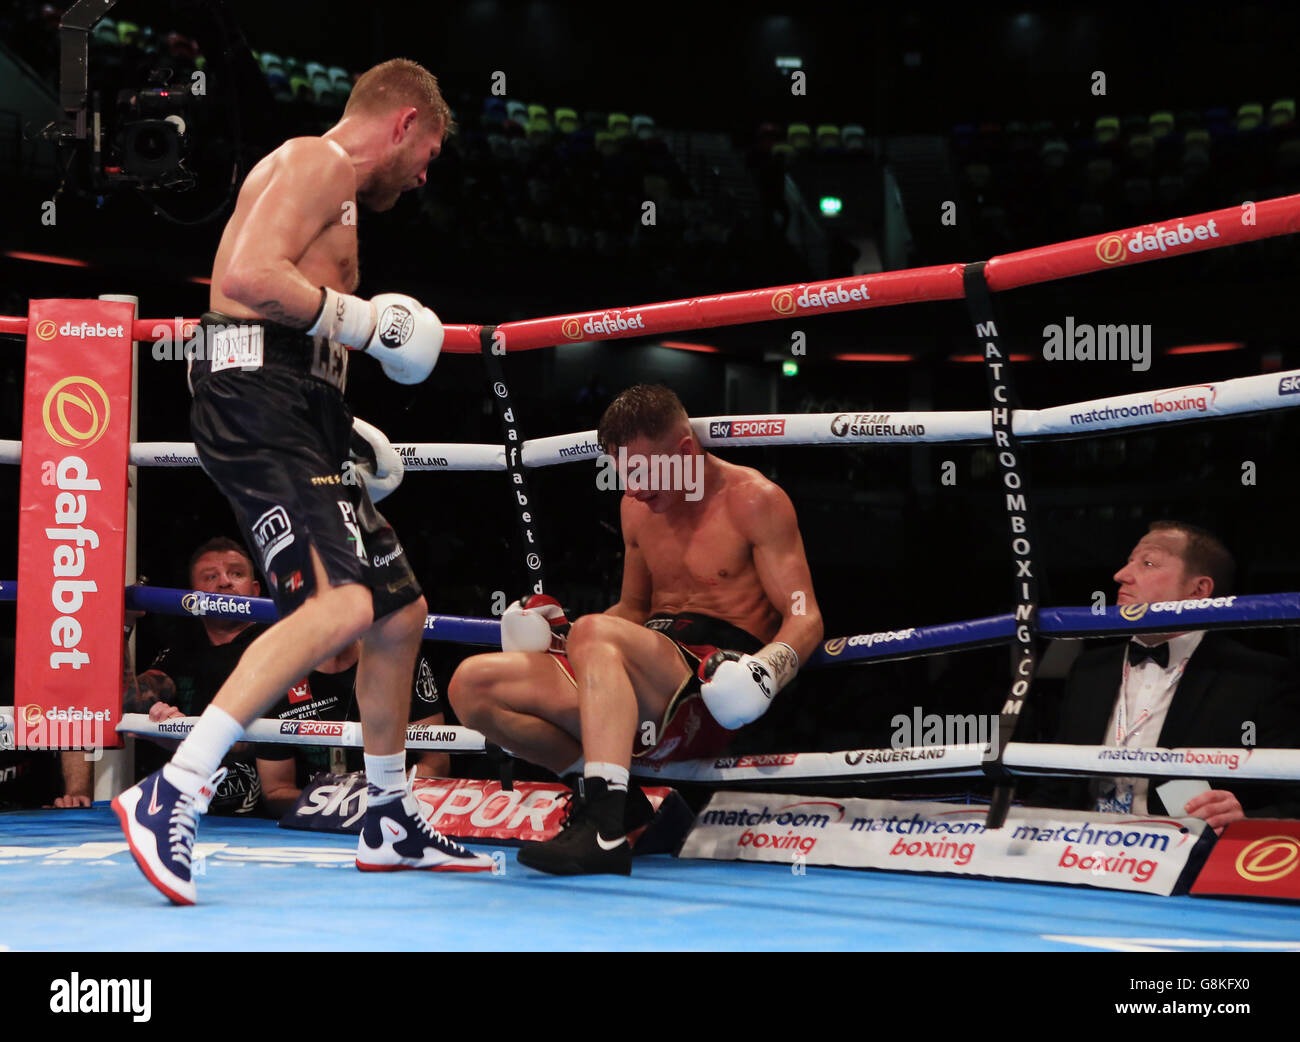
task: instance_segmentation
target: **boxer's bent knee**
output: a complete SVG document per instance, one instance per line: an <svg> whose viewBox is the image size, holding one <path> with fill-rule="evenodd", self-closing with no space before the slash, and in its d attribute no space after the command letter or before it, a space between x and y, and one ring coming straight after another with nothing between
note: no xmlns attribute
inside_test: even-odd
<svg viewBox="0 0 1300 1042"><path fill-rule="evenodd" d="M470 726L474 726L488 715L496 704L494 697L496 677L491 654L479 654L463 660L454 672L448 687L448 697L458 717Z"/></svg>
<svg viewBox="0 0 1300 1042"><path fill-rule="evenodd" d="M593 613L578 618L572 625L567 640L568 653L572 656L581 656L583 653L603 646L618 649L620 632L630 625L627 621L600 613Z"/></svg>
<svg viewBox="0 0 1300 1042"><path fill-rule="evenodd" d="M550 718L553 714L567 712L576 707L576 694L572 683L552 657L533 653L508 652L479 654L464 660L454 673L449 688L449 697L458 714L466 713L490 716L498 711Z"/></svg>

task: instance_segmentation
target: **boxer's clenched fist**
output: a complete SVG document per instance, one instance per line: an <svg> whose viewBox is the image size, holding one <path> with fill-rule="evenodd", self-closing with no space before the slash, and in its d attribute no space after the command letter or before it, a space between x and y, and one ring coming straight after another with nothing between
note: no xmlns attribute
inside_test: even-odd
<svg viewBox="0 0 1300 1042"><path fill-rule="evenodd" d="M367 300L322 287L322 307L307 334L336 341L354 349L360 349L378 359L387 375L397 383L418 384L428 377L436 364L444 338L443 324L432 311L409 296L393 293L382 294Z"/></svg>
<svg viewBox="0 0 1300 1042"><path fill-rule="evenodd" d="M726 729L735 730L755 720L767 710L775 693L775 682L770 672L757 658L732 651L718 650L700 665L701 695L711 715Z"/></svg>
<svg viewBox="0 0 1300 1042"><path fill-rule="evenodd" d="M798 669L798 658L792 647L782 642L773 642L751 655L725 649L716 651L700 665L698 675L701 681L701 696L711 714L726 729L735 730L757 719L767 711L774 697L794 676Z"/></svg>
<svg viewBox="0 0 1300 1042"><path fill-rule="evenodd" d="M562 652L566 650L569 624L563 608L554 598L543 594L534 594L513 603L506 610L501 619L501 645L503 651Z"/></svg>

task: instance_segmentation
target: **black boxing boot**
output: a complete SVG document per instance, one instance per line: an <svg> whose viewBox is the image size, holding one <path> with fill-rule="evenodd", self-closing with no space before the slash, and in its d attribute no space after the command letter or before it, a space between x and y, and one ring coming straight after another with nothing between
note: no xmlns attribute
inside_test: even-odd
<svg viewBox="0 0 1300 1042"><path fill-rule="evenodd" d="M629 783L626 796L623 824L626 833L631 833L649 824L655 816L655 809L642 788L634 783Z"/></svg>
<svg viewBox="0 0 1300 1042"><path fill-rule="evenodd" d="M578 788L570 798L560 833L552 839L521 846L518 856L519 863L545 873L559 875L607 874L630 875L631 852L624 830L623 822L627 793L622 790L610 791L605 778L580 778Z"/></svg>
<svg viewBox="0 0 1300 1042"><path fill-rule="evenodd" d="M633 782L629 782L627 790L623 823L624 834L630 834L648 825L654 818L656 811L642 788ZM583 778L581 772L575 771L560 777L560 781L576 793Z"/></svg>

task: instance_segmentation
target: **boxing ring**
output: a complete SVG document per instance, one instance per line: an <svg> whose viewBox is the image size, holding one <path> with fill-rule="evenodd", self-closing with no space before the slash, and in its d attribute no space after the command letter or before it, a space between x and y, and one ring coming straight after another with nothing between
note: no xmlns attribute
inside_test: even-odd
<svg viewBox="0 0 1300 1042"><path fill-rule="evenodd" d="M905 950L1300 949L1300 906L1274 905L1267 917L1244 915L1240 903L950 877L751 863L712 863L653 856L639 858L632 879L553 880L529 872L502 850L499 873L478 879L359 879L349 871L352 847L340 837L276 832L274 823L205 819L198 847L206 862L201 904L183 921L140 882L107 808L0 815L0 885L63 897L40 913L13 915L0 925L0 947L66 947L70 934L87 947L186 947L190 942L379 947L389 925L411 925L404 948L872 948ZM1300 369L1037 409L1014 408L1008 348L1000 344L988 293L1300 231L1300 195L1254 203L1251 222L1231 208L1000 256L983 263L948 265L485 326L447 325L443 351L482 356L503 432L502 444L398 443L406 470L499 470L516 491L520 575L544 584L544 557L532 538L526 474L538 468L597 459L594 430L529 440L519 431L502 361L511 353L584 342L931 301L966 299L985 360L990 407L958 412L890 412L878 423L855 422L880 411L693 418L692 426L704 448L993 442L1006 495L1019 600L1004 615L827 638L804 669L860 668L869 663L1000 644L1020 649L1009 675L995 754L979 743L902 749L786 753L633 766L641 778L780 792L785 783L937 777L990 778L998 788L988 812L991 829L1005 818L1012 780L1031 774L1106 775L1117 772L1104 747L1035 745L1014 741L1014 728L1034 675L1038 637L1074 639L1168 630L1172 611L1183 628L1286 626L1300 622L1300 593L1221 597L1169 605L1046 608L1038 604L1029 513L1033 497L1017 458L1022 441L1084 436L1268 412L1300 406ZM1189 761L1203 777L1300 782L1300 750L1254 749L1242 761L1213 750L1162 750L1126 774L1185 777ZM176 615L232 609L258 622L276 618L272 601L128 584L127 608ZM426 620L425 639L488 647L500 644L496 619L432 614ZM130 464L148 467L198 466L192 444L138 441L130 447ZM343 723L330 738L281 735L278 721L257 721L247 731L255 740L360 747L360 725ZM486 748L483 736L465 727L443 727L438 740L411 740L409 748L475 753ZM117 730L138 735L184 734L192 719L153 724L143 715L125 715ZM136 341L187 337L189 322L135 320ZM21 442L0 442L0 463L20 463ZM26 318L0 318L0 333L28 333ZM275 896L284 885L294 890L291 911ZM0 601L17 598L15 583L4 581ZM68 876L77 880L78 896L68 897Z"/></svg>

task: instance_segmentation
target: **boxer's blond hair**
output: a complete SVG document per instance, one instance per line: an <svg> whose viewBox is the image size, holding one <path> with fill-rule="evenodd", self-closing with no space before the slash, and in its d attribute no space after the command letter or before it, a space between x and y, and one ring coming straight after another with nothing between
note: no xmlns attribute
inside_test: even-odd
<svg viewBox="0 0 1300 1042"><path fill-rule="evenodd" d="M684 427L687 433L691 433L688 415L676 394L670 389L661 385L648 385L642 384L628 388L618 395L605 411L599 423L597 435L598 444L608 453L628 444L637 437L656 439L678 426Z"/></svg>
<svg viewBox="0 0 1300 1042"><path fill-rule="evenodd" d="M421 119L428 118L434 127L441 127L445 135L453 133L456 127L450 108L441 93L436 77L418 63L405 58L394 58L373 67L360 76L353 87L344 110L344 115L382 113L396 107L413 106L419 111Z"/></svg>

